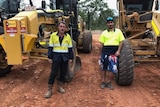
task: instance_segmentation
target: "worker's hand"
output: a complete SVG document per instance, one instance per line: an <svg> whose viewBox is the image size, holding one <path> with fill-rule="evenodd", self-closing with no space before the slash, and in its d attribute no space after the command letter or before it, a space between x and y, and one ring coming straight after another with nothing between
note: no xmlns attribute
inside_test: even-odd
<svg viewBox="0 0 160 107"><path fill-rule="evenodd" d="M118 56L120 55L120 52L118 50L115 54L115 56L119 57Z"/></svg>
<svg viewBox="0 0 160 107"><path fill-rule="evenodd" d="M48 59L49 63L53 63L53 60L52 59Z"/></svg>

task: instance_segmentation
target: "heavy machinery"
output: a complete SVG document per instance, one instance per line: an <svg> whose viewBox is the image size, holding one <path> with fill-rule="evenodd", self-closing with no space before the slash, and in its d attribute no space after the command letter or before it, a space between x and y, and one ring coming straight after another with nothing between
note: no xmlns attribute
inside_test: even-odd
<svg viewBox="0 0 160 107"><path fill-rule="evenodd" d="M119 13L118 22L118 26L123 32L126 38L124 42L123 46L119 60L119 71L116 76L116 80L119 85L129 85L132 83L134 75L134 66L135 62L143 62L150 61L148 62L155 61L160 61L160 32L159 34L160 28L160 19L159 4L159 0L117 0L117 4Z"/></svg>
<svg viewBox="0 0 160 107"><path fill-rule="evenodd" d="M43 59L47 59L48 45L49 37L51 33L57 31L57 26L60 21L65 21L67 26L66 30L71 36L73 40L73 45L74 57L75 57L73 61L69 66L68 71L66 75L66 81L70 81L73 77L76 70L80 69L81 65L81 61L79 56L78 55L78 49L83 49L84 52L91 52L92 48L92 35L90 31L86 30L81 19L78 15L78 8L77 10L78 1L76 0L50 0L49 4L46 3L46 1L42 0L42 8L35 8L35 6L27 6L24 11L19 12L18 14L11 18L3 21L4 27L4 34L0 35L0 75L4 75L10 72L12 65L23 64L24 60L32 58ZM50 9L48 10L46 9L46 5L49 5Z"/></svg>

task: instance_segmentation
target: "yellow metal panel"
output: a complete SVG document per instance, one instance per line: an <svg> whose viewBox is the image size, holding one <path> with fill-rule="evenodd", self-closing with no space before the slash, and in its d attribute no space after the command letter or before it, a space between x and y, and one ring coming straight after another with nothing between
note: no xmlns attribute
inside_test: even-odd
<svg viewBox="0 0 160 107"><path fill-rule="evenodd" d="M29 34L24 34L24 51L26 52L30 52L33 48L35 42L37 38L37 35Z"/></svg>
<svg viewBox="0 0 160 107"><path fill-rule="evenodd" d="M28 33L27 22L27 17L26 16L22 16L20 17L15 17L8 19L11 20L18 20L19 21L20 29L20 33L24 34L22 33Z"/></svg>
<svg viewBox="0 0 160 107"><path fill-rule="evenodd" d="M12 64L10 65L17 64L22 64L22 50L21 41L20 30L19 30L20 28L18 24L19 24L17 20L8 20L6 21L5 19L4 23L5 27L4 25L5 33L5 43L7 56L7 60L8 64Z"/></svg>
<svg viewBox="0 0 160 107"><path fill-rule="evenodd" d="M146 24L146 28L151 28L152 24L151 26L151 22Z"/></svg>
<svg viewBox="0 0 160 107"><path fill-rule="evenodd" d="M155 31L156 36L159 36L160 35L160 31L158 30L160 30L156 24L156 23L153 19L151 22L154 33Z"/></svg>
<svg viewBox="0 0 160 107"><path fill-rule="evenodd" d="M27 20L28 32L32 34L38 34L39 25L38 22L38 15L37 11L24 11L19 13L13 18L22 17L27 17Z"/></svg>
<svg viewBox="0 0 160 107"><path fill-rule="evenodd" d="M38 13L35 11L21 11L23 12L19 12L15 17L20 17L24 16L31 17L32 15Z"/></svg>
<svg viewBox="0 0 160 107"><path fill-rule="evenodd" d="M38 17L37 13L34 14L30 17L28 17L28 27L29 33L37 35L39 30Z"/></svg>
<svg viewBox="0 0 160 107"><path fill-rule="evenodd" d="M160 36L160 12L158 11L154 11L153 14L152 21L151 22L154 33L155 31L156 36Z"/></svg>
<svg viewBox="0 0 160 107"><path fill-rule="evenodd" d="M0 43L5 51L6 52L5 42L4 35L0 35Z"/></svg>

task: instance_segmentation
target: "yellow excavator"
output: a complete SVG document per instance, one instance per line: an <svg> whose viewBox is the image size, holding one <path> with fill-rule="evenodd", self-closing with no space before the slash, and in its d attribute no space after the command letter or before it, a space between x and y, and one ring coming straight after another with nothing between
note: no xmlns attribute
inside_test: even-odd
<svg viewBox="0 0 160 107"><path fill-rule="evenodd" d="M44 59L49 59L47 58L48 46L49 38L51 33L57 31L57 26L59 21L65 21L67 26L66 30L71 36L73 40L74 61L70 64L69 65L66 76L66 81L71 81L75 73L75 71L79 70L81 67L81 60L78 54L78 49L84 50L82 51L86 53L87 53L91 52L92 48L92 36L91 31L85 29L85 25L83 21L79 15L78 14L78 1L76 0L50 0L50 4L47 4L45 0L42 0L41 5L42 3L42 8L36 8L30 0L31 6L27 6L23 9L18 9L21 11L18 13L13 17L3 21L4 30L4 34L0 34L0 76L3 76L10 72L13 65L19 65L23 64L24 61L31 58ZM50 9L46 9L48 5Z"/></svg>
<svg viewBox="0 0 160 107"><path fill-rule="evenodd" d="M116 82L120 85L131 85L134 77L134 66L136 62L143 62L160 61L160 15L159 6L160 0L117 0L117 6L119 15L117 24L120 29L122 30L124 35L126 39L123 43L121 54L119 58L119 71L116 75Z"/></svg>

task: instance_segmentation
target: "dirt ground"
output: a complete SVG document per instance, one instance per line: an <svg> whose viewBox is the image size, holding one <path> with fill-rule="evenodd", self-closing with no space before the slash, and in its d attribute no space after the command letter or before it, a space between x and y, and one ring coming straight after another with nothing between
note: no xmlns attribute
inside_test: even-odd
<svg viewBox="0 0 160 107"><path fill-rule="evenodd" d="M100 84L100 71L98 63L98 59L100 54L99 49L100 45L98 41L99 35L100 32L93 32L93 51L89 54L79 53L82 62L82 66L81 70L76 73L73 79L70 83L65 84L66 94L61 94L57 92L57 88L56 83L53 92L54 90L52 98L46 99L43 97L47 89L47 84L51 66L49 62L45 60L38 60L34 59L24 63L24 65L20 65L14 66L11 73L4 77L0 78L0 107L160 107L160 67L160 62L156 62L140 63L135 66L135 71L133 84L130 86L118 86L113 79L114 90L110 90L106 88L101 90L99 86Z"/></svg>

